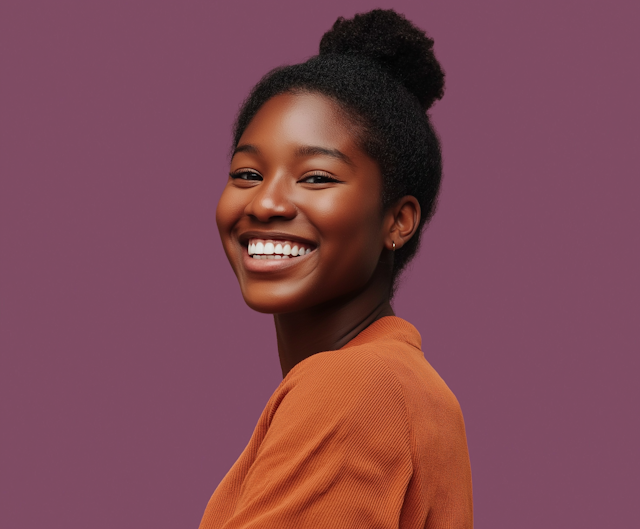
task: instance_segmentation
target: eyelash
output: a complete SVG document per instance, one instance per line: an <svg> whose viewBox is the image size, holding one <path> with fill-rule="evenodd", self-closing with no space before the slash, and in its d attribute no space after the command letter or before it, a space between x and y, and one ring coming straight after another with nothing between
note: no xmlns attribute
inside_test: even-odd
<svg viewBox="0 0 640 529"><path fill-rule="evenodd" d="M316 184L327 183L340 182L339 180L325 173L318 172L307 175L298 182L301 183L309 183ZM230 177L233 179L239 179L247 181L259 181L263 178L260 174L254 171L250 170L243 169L235 172L236 173L230 173ZM320 182L304 182L311 178L320 178L324 180ZM259 178L247 178L251 175Z"/></svg>
<svg viewBox="0 0 640 529"><path fill-rule="evenodd" d="M229 174L232 179L239 179L247 181L258 181L262 179L261 175L254 171L243 169ZM247 175L254 175L259 178L242 178Z"/></svg>
<svg viewBox="0 0 640 529"><path fill-rule="evenodd" d="M317 172L319 173L314 173L307 175L299 182L306 183L335 183L339 182L339 180L325 173ZM324 179L324 181L318 182L304 182L311 178L319 178Z"/></svg>

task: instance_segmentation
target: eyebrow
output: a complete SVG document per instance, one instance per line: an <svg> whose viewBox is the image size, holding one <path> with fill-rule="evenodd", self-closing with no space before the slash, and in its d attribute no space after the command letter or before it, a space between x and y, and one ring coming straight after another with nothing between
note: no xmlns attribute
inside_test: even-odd
<svg viewBox="0 0 640 529"><path fill-rule="evenodd" d="M326 148L319 146L311 146L307 145L298 147L295 152L295 156L298 157L314 156L319 155L328 156L339 160L349 165L353 165L352 161L348 156L337 149ZM259 149L254 144L244 144L236 147L232 155L243 152L257 155L261 154Z"/></svg>
<svg viewBox="0 0 640 529"><path fill-rule="evenodd" d="M328 156L340 160L349 165L353 165L353 163L347 155L336 149L325 148L318 146L301 146L296 150L295 155L298 157L321 155Z"/></svg>
<svg viewBox="0 0 640 529"><path fill-rule="evenodd" d="M255 146L251 144L243 144L245 145L240 145L235 148L233 152L233 154L245 152L252 154L260 154L260 153L259 149Z"/></svg>

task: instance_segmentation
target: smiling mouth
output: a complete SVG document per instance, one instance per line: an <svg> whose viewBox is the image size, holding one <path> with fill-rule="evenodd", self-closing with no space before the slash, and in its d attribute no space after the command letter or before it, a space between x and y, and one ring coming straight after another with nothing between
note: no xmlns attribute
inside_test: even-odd
<svg viewBox="0 0 640 529"><path fill-rule="evenodd" d="M249 239L247 248L249 256L255 259L290 259L308 254L314 249L308 245L286 240L260 239Z"/></svg>

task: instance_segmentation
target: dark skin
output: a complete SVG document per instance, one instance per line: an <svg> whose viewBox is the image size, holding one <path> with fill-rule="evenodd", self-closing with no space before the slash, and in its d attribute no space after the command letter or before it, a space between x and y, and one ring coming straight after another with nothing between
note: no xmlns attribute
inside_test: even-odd
<svg viewBox="0 0 640 529"><path fill-rule="evenodd" d="M420 221L420 206L414 197L407 195L385 210L381 206L382 180L378 164L358 146L357 130L334 101L317 93L279 94L263 105L244 132L231 161L230 177L218 204L216 219L224 249L238 279L245 302L256 311L274 314L283 378L299 362L318 352L339 349L377 319L394 314L390 302L394 243L397 250L415 233ZM248 245L257 240L286 241L311 249L309 254L284 260L253 259L248 253Z"/></svg>

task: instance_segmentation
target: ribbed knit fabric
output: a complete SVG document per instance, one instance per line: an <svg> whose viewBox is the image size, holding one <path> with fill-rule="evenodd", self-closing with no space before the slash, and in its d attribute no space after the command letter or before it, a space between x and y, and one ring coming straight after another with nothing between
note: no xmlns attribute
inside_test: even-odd
<svg viewBox="0 0 640 529"><path fill-rule="evenodd" d="M444 382L424 358L419 333L411 324L397 317L385 317L375 322L339 350L318 353L302 361L289 372L267 403L247 447L216 489L205 510L200 529L387 529L467 529L473 526L471 475L463 419L458 402Z"/></svg>

